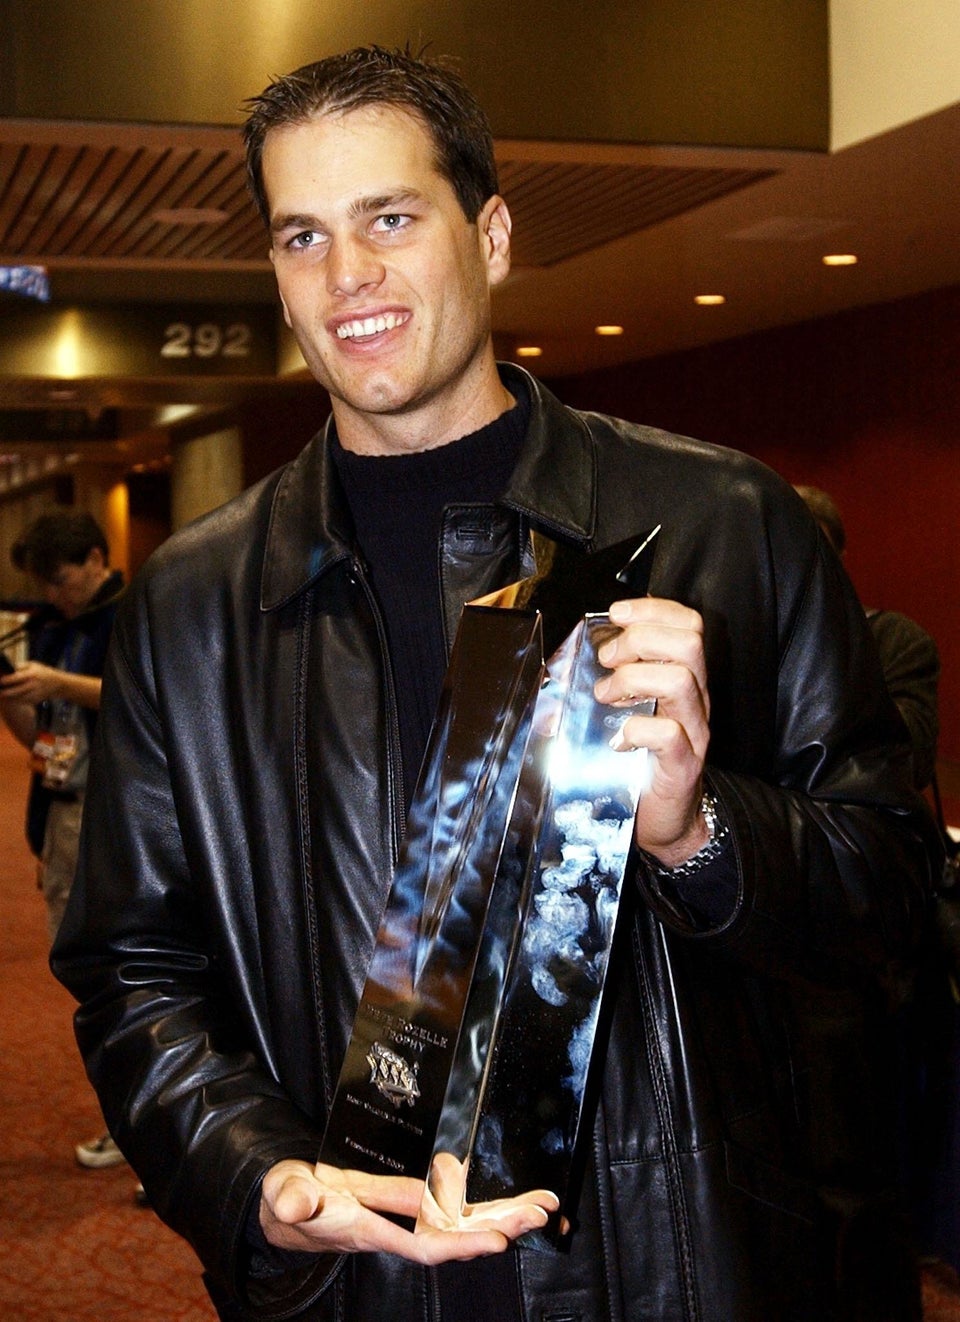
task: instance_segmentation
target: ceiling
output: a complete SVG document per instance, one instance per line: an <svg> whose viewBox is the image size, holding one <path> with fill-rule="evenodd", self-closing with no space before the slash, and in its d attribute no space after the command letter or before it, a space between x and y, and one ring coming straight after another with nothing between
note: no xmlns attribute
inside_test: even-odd
<svg viewBox="0 0 960 1322"><path fill-rule="evenodd" d="M246 190L243 163L234 134L218 129L166 129L145 125L58 125L8 120L0 126L0 249L10 258L64 267L201 267L266 272L264 230ZM770 175L772 169L738 168L737 164L650 164L620 152L621 160L538 159L533 155L515 157L508 144L500 150L501 188L509 198L517 229L514 257L517 267L548 267L670 218Z"/></svg>
<svg viewBox="0 0 960 1322"><path fill-rule="evenodd" d="M559 144L497 140L501 187L514 216L514 271L495 297L494 323L498 352L509 357L522 344L542 349L534 369L548 378L674 351L960 283L960 103L832 155L738 150ZM245 191L238 137L233 129L0 119L0 264L42 264L49 269L53 304L192 301L276 304L262 229ZM297 381L296 370L285 379L93 379L73 383L77 407L126 409L127 431L141 429L157 405L189 402L223 406L255 392L289 391ZM41 378L0 376L0 409L49 409L55 383ZM826 268L821 258L832 251L857 254L855 266ZM593 328L612 323L624 327L622 336L599 338ZM723 294L722 306L697 306L696 294ZM2 296L0 319L12 296Z"/></svg>

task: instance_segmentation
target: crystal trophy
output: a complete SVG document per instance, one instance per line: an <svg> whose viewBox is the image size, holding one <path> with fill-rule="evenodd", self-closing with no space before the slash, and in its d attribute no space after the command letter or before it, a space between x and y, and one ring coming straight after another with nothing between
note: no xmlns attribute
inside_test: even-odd
<svg viewBox="0 0 960 1322"><path fill-rule="evenodd" d="M427 1181L417 1228L468 1224L473 1207L536 1188L552 1188L562 1205L539 1240L555 1240L571 1210L574 1169L583 1135L589 1073L620 897L633 837L633 818L649 772L646 750L619 751L618 731L626 719L654 703L612 708L594 700L594 685L604 672L596 653L617 630L604 612L584 609L589 598L602 604L647 590L655 533L597 554L554 563L548 579L530 580L464 608L394 877L325 1132L319 1161L378 1174L407 1174Z"/></svg>

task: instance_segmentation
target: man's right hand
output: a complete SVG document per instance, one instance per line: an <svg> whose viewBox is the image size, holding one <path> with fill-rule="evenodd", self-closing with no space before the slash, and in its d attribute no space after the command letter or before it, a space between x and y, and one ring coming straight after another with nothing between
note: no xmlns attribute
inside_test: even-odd
<svg viewBox="0 0 960 1322"><path fill-rule="evenodd" d="M386 1251L427 1266L450 1260L463 1260L503 1252L512 1240L533 1229L542 1229L558 1204L554 1195L543 1190L531 1194L504 1218L498 1217L496 1230L478 1218L477 1229L426 1229L414 1234L391 1221L381 1212L416 1220L424 1192L424 1183L411 1177L379 1176L317 1164L316 1168L297 1160L284 1160L271 1167L264 1180L260 1209L260 1223L268 1242L280 1248L298 1251L335 1252Z"/></svg>

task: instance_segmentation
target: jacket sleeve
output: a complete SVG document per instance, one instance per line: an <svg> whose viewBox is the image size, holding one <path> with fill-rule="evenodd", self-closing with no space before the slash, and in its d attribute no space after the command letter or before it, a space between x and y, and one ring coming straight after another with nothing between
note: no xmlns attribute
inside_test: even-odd
<svg viewBox="0 0 960 1322"><path fill-rule="evenodd" d="M910 751L905 732L887 692L864 612L838 560L826 551L811 520L783 491L766 509L742 511L741 529L761 528L766 541L749 560L751 584L740 591L763 603L767 618L745 620L737 602L718 593L695 603L707 620L708 666L721 676L713 696L714 717L727 724L709 750L706 777L729 823L738 884L724 887L729 900L725 913L696 916L642 869L639 882L649 904L672 930L710 945L774 977L826 985L869 977L897 987L913 956L924 921L939 848L931 817L912 785ZM752 647L769 653L776 686L745 703L743 672L757 666L743 654ZM718 635L730 640L727 655L715 643ZM760 734L739 728L753 720ZM754 592L756 575L767 587Z"/></svg>
<svg viewBox="0 0 960 1322"><path fill-rule="evenodd" d="M909 617L892 611L869 612L869 621L876 641L887 686L909 732L913 751L915 784L920 788L929 785L934 775L939 728L938 709L938 683L940 668L938 650L932 637Z"/></svg>
<svg viewBox="0 0 960 1322"><path fill-rule="evenodd" d="M290 1271L253 1278L243 1231L267 1168L283 1157L314 1161L323 1134L285 1095L239 1027L232 994L208 936L208 916L194 886L179 827L180 810L168 770L168 739L154 695L146 605L129 598L119 614L108 661L84 815L80 862L67 913L52 954L52 970L80 1002L75 1017L76 1036L109 1129L141 1179L159 1216L192 1244L217 1289L256 1301L262 1317L280 1315L317 1294L339 1260L291 1255Z"/></svg>

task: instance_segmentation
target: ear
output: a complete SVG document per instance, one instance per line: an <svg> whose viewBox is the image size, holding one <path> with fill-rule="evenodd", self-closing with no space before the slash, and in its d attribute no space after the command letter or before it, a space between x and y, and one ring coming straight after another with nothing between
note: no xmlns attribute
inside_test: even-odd
<svg viewBox="0 0 960 1322"><path fill-rule="evenodd" d="M511 261L510 252L512 221L505 201L497 194L489 199L480 212L477 221L483 255L487 265L489 283L494 286L502 282L509 273Z"/></svg>

